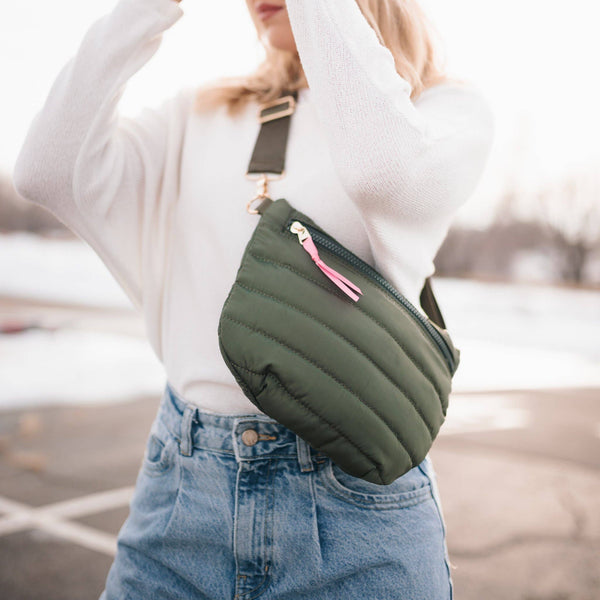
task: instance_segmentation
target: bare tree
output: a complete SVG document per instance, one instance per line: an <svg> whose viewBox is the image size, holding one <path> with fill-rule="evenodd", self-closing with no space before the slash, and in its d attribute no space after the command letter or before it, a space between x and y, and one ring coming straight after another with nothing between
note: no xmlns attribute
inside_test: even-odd
<svg viewBox="0 0 600 600"><path fill-rule="evenodd" d="M589 260L600 248L600 175L596 169L590 169L585 171L575 172L557 184L543 189L539 192L536 203L537 213L535 217L546 229L549 241L547 250L554 259L561 277L564 281L580 284L585 280L585 269Z"/></svg>

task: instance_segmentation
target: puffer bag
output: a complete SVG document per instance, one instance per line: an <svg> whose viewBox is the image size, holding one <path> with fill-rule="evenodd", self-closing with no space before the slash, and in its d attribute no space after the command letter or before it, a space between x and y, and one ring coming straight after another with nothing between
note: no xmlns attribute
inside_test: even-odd
<svg viewBox="0 0 600 600"><path fill-rule="evenodd" d="M445 420L452 378L459 364L460 353L446 331L428 281L422 293L441 326L422 313L401 294L382 275L323 230L305 214L294 209L283 197L274 201L264 191L248 202L248 210L261 216L246 247L236 279L223 306L218 326L219 346L224 360L250 402L332 459L345 472L376 484L388 485L424 460ZM280 125L263 139L271 158L278 155L283 130ZM260 133L253 157L260 165L254 172L266 172L264 161L260 162ZM282 101L265 114L269 115L281 111ZM249 208L255 199L262 200L257 210ZM277 123L276 117L263 121L261 133L269 122Z"/></svg>

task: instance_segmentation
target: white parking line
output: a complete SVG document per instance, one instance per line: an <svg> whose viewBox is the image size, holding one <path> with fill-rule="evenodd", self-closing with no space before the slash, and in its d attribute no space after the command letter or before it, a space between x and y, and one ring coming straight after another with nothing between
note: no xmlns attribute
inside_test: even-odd
<svg viewBox="0 0 600 600"><path fill-rule="evenodd" d="M69 518L79 517L108 510L129 504L135 487L124 487L51 504L40 507L33 507L0 496L0 512L5 513L0 519L0 536L6 535L27 529L36 528L53 534L90 549L113 556L116 551L116 537L103 531L70 521Z"/></svg>
<svg viewBox="0 0 600 600"><path fill-rule="evenodd" d="M34 507L5 498L0 496L0 536L28 529L39 529L98 552L115 556L117 537L100 530L71 521L71 519L129 505L135 487L124 487L75 498L38 507ZM527 427L531 420L530 412L516 407L512 398L496 394L492 395L457 395L450 399L447 420L440 431L440 435L453 435L466 432ZM597 432L600 436L600 425Z"/></svg>
<svg viewBox="0 0 600 600"><path fill-rule="evenodd" d="M111 556L115 556L117 545L117 537L93 528L69 521L43 516L35 522L37 528L53 534L90 549Z"/></svg>
<svg viewBox="0 0 600 600"><path fill-rule="evenodd" d="M130 486L117 489L105 491L44 506L43 510L56 516L71 517L85 515L104 511L119 507L128 504L131 498L134 488Z"/></svg>

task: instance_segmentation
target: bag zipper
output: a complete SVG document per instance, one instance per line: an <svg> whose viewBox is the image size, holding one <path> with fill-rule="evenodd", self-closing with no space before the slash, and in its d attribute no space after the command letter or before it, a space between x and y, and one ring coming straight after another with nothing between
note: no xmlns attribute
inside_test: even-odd
<svg viewBox="0 0 600 600"><path fill-rule="evenodd" d="M322 270L324 274L336 284L346 294L355 301L359 300L359 294L362 294L362 290L347 278L324 262L319 255L318 249L315 245L312 237L305 226L298 221L293 221L290 227L290 231L296 234L300 243L318 267Z"/></svg>
<svg viewBox="0 0 600 600"><path fill-rule="evenodd" d="M456 369L453 354L446 341L427 319L414 306L410 301L397 290L379 273L372 267L328 235L322 231L310 225L303 223L297 219L291 217L286 224L286 228L289 232L298 237L301 245L306 238L298 226L299 225L307 231L313 241L350 263L376 283L401 305L405 308L408 312L422 327L434 342L436 346L440 351L450 369L452 375ZM299 224L294 227L294 223Z"/></svg>

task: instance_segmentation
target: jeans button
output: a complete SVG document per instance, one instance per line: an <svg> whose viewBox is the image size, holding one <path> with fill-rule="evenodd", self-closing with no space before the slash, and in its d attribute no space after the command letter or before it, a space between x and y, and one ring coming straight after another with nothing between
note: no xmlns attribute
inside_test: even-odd
<svg viewBox="0 0 600 600"><path fill-rule="evenodd" d="M244 444L248 446L252 446L256 444L258 440L258 435L255 429L246 429L242 434L242 440Z"/></svg>

